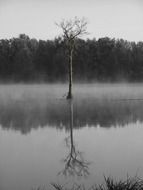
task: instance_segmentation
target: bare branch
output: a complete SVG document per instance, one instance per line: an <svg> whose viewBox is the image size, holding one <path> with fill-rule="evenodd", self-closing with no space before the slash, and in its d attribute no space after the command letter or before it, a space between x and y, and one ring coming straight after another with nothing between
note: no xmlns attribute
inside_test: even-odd
<svg viewBox="0 0 143 190"><path fill-rule="evenodd" d="M63 33L63 37L68 40L74 40L76 37L81 36L87 34L88 34L87 31L87 22L85 18L80 19L76 17L74 19L66 20L62 20L59 24L55 24L62 29Z"/></svg>

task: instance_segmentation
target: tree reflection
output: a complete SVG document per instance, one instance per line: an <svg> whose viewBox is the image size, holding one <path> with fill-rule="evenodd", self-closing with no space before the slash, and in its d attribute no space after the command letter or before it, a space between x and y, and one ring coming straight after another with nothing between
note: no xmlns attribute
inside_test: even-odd
<svg viewBox="0 0 143 190"><path fill-rule="evenodd" d="M64 129L68 131L70 130L69 123L69 114L68 110L70 106L67 104L67 100L63 99L62 100L58 99L48 99L44 100L35 98L33 99L28 96L27 98L23 98L23 97L19 100L12 99L8 98L4 101L0 96L0 124L3 129L10 129L19 131L23 134L28 134L33 129L42 128L47 126L50 127L55 127L58 129ZM108 128L111 127L117 127L121 126L123 127L131 123L135 123L138 121L143 122L143 101L135 100L113 100L101 99L97 100L96 98L82 98L82 97L78 99L74 98L74 123L73 128L76 129L86 126L90 127L91 126L97 127L97 125Z"/></svg>
<svg viewBox="0 0 143 190"><path fill-rule="evenodd" d="M65 176L74 176L74 175L78 176L82 176L87 177L89 174L89 165L90 163L84 160L83 153L78 150L75 144L73 137L73 101L71 100L69 100L69 104L70 122L70 135L65 139L66 145L68 148L69 152L65 159L63 159L64 167L64 169L58 174L63 174Z"/></svg>

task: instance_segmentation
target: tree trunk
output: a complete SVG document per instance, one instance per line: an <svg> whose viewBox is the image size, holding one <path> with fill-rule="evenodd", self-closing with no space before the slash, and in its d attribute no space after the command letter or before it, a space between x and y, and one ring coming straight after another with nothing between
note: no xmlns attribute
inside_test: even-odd
<svg viewBox="0 0 143 190"><path fill-rule="evenodd" d="M73 74L72 69L72 61L73 53L73 49L70 50L69 61L69 91L67 97L67 99L72 99L73 98L72 91L72 72Z"/></svg>

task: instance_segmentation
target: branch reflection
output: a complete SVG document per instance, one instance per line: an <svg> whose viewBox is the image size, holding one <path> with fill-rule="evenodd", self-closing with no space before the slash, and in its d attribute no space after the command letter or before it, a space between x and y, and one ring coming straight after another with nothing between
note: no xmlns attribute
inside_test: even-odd
<svg viewBox="0 0 143 190"><path fill-rule="evenodd" d="M89 168L90 162L85 161L84 156L83 158L83 153L77 149L76 145L74 141L73 134L73 101L71 100L69 100L69 104L70 122L70 131L69 129L70 134L65 140L67 148L68 148L69 152L65 159L63 159L64 167L64 169L58 174L63 174L65 176L82 176L87 177L89 174Z"/></svg>

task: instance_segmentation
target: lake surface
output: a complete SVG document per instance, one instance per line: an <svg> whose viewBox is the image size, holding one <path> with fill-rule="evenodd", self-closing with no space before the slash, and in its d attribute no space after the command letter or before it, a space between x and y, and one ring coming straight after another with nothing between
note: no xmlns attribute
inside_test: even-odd
<svg viewBox="0 0 143 190"><path fill-rule="evenodd" d="M70 187L74 184L83 184L89 187L96 183L102 183L105 176L111 176L117 179L124 179L128 175L133 177L136 175L143 178L143 84L108 84L74 85L74 101L68 101L64 98L68 88L68 85L44 85L0 85L0 190L28 190L39 187L48 187L48 189L53 189L51 183L57 183Z"/></svg>

